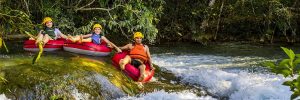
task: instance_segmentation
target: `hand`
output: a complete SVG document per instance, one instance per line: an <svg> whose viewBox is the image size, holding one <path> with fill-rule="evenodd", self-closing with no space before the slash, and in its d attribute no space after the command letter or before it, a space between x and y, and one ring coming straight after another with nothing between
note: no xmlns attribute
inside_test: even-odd
<svg viewBox="0 0 300 100"><path fill-rule="evenodd" d="M36 40L34 38L30 37L29 40Z"/></svg>
<svg viewBox="0 0 300 100"><path fill-rule="evenodd" d="M119 48L117 48L117 52L120 53L123 51Z"/></svg>
<svg viewBox="0 0 300 100"><path fill-rule="evenodd" d="M155 66L154 68L153 64L150 64L151 70L155 70Z"/></svg>
<svg viewBox="0 0 300 100"><path fill-rule="evenodd" d="M107 45L109 48L113 48L112 45L108 43Z"/></svg>

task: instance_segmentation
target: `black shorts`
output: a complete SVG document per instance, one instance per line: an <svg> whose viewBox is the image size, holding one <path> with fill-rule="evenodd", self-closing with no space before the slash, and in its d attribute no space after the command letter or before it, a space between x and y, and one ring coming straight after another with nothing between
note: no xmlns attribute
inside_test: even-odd
<svg viewBox="0 0 300 100"><path fill-rule="evenodd" d="M132 64L135 68L139 68L140 64L141 66L142 64L139 60L135 59L132 59L131 62L131 66Z"/></svg>

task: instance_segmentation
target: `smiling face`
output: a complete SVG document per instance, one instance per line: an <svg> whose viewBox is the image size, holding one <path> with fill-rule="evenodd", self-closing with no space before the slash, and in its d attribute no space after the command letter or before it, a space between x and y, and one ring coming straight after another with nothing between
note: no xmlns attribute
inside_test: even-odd
<svg viewBox="0 0 300 100"><path fill-rule="evenodd" d="M135 43L140 44L142 43L142 38L141 37L137 37L133 40L135 40Z"/></svg>
<svg viewBox="0 0 300 100"><path fill-rule="evenodd" d="M101 29L97 27L95 29L94 27L94 31L96 34L100 34L101 33Z"/></svg>
<svg viewBox="0 0 300 100"><path fill-rule="evenodd" d="M53 22L51 21L46 22L45 24L48 28L52 28L53 24Z"/></svg>

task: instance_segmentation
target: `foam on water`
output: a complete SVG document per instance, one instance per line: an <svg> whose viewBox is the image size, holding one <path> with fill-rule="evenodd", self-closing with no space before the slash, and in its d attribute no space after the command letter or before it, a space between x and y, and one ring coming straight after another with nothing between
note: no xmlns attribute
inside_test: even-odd
<svg viewBox="0 0 300 100"><path fill-rule="evenodd" d="M0 100L10 100L12 99L8 99L5 95L6 94L1 94L0 96Z"/></svg>
<svg viewBox="0 0 300 100"><path fill-rule="evenodd" d="M132 97L131 96L119 98L118 100L217 100L209 96L202 96L200 97L195 94L188 91L176 92L169 92L171 93L166 92L163 90L159 91L156 91L151 93L143 94L138 95L140 96Z"/></svg>
<svg viewBox="0 0 300 100"><path fill-rule="evenodd" d="M259 57L227 57L207 55L179 55L161 54L159 55L153 55L153 62L161 67L165 68L175 74L176 76L181 78L181 82L191 84L202 86L206 88L208 92L212 93L217 96L224 97L228 97L233 100L263 100L268 99L285 100L289 99L292 92L289 91L289 87L281 85L284 81L289 80L281 76L272 74L258 73L260 72L253 73L240 69L232 69L239 71L234 71L224 70L221 68L236 67L249 67L260 63L267 59Z"/></svg>
<svg viewBox="0 0 300 100"><path fill-rule="evenodd" d="M72 91L72 96L73 96L75 100L87 100L90 95L91 94L84 93L80 93L78 89L76 88L75 87Z"/></svg>

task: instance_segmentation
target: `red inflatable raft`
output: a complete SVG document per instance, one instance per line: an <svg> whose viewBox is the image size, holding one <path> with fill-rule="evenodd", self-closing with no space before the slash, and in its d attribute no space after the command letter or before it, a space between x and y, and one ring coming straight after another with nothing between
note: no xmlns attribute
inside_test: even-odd
<svg viewBox="0 0 300 100"><path fill-rule="evenodd" d="M126 64L125 67L126 68L122 71L127 74L127 76L131 77L134 81L138 81L138 79L140 75L140 73L139 69L130 64ZM128 53L129 52L120 52L122 53L117 53L113 56L112 61L113 65L117 68L120 69L119 65L119 61L125 57ZM154 70L151 71L151 69L150 64L146 63L145 76L143 80L139 82L148 82L152 78L154 74Z"/></svg>
<svg viewBox="0 0 300 100"><path fill-rule="evenodd" d="M99 45L95 44L91 42L76 43L70 42L72 41L67 41L63 47L65 51L67 51L75 53L88 55L97 56L105 56L109 55L112 50L110 49L112 48L107 47L106 43L104 42L103 42Z"/></svg>
<svg viewBox="0 0 300 100"><path fill-rule="evenodd" d="M43 50L46 51L53 51L57 50L62 49L62 48L64 44L64 40L59 39L57 40L49 40L45 45ZM35 44L35 40L26 40L24 43L23 49L27 51L31 51L35 52L40 50L39 49L37 45Z"/></svg>

